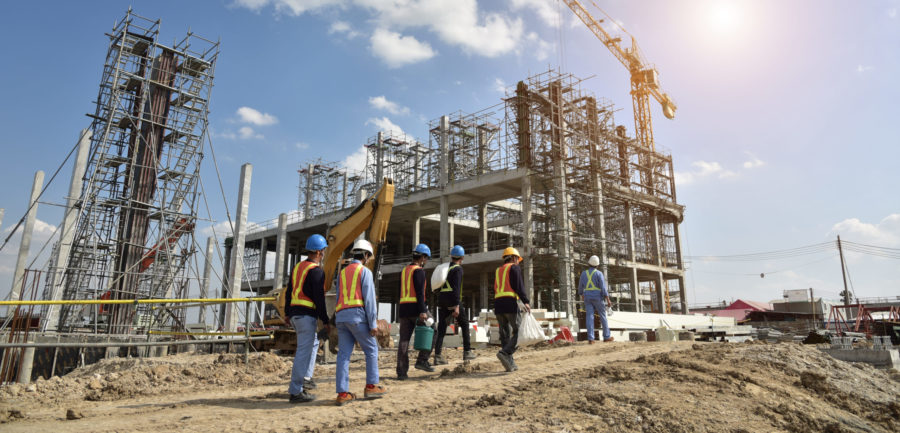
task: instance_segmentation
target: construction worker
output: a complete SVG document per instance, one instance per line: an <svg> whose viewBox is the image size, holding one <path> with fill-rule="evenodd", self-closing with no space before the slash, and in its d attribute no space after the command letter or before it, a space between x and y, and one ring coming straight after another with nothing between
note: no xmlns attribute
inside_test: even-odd
<svg viewBox="0 0 900 433"><path fill-rule="evenodd" d="M614 340L610 333L606 315L606 305L610 305L610 301L604 275L597 267L600 263L599 259L595 254L589 258L588 263L590 267L581 274L578 287L578 293L585 304L587 328L587 336L589 344L594 344L594 316L595 312L600 316L603 332L603 342L610 342Z"/></svg>
<svg viewBox="0 0 900 433"><path fill-rule="evenodd" d="M461 304L461 293L463 277L463 270L461 265L465 252L462 246L456 245L450 250L451 262L446 280L439 293L438 324L438 330L437 339L434 346L434 365L444 365L448 362L441 356L443 340L448 325L455 321L462 334L464 351L463 360L475 359L476 355L471 349L468 321L468 316Z"/></svg>
<svg viewBox="0 0 900 433"><path fill-rule="evenodd" d="M412 262L401 271L400 297L398 309L399 333L399 339L396 371L398 380L406 380L408 376L409 365L408 350L410 340L418 322L423 323L428 319L428 311L425 299L426 276L423 267L430 257L431 252L429 247L424 244L418 244L412 253ZM430 350L420 350L414 368L428 372L436 371L429 363Z"/></svg>
<svg viewBox="0 0 900 433"><path fill-rule="evenodd" d="M496 355L507 372L518 370L512 356L517 348L518 337L520 322L520 313L517 300L521 299L525 312L530 312L529 300L525 292L522 273L519 264L523 259L516 248L508 247L503 252L503 263L495 272L495 289L494 310L499 326L501 349Z"/></svg>
<svg viewBox="0 0 900 433"><path fill-rule="evenodd" d="M315 234L308 238L305 247L306 259L296 264L292 271L290 280L288 284L285 309L287 320L295 330L297 341L289 388L290 403L304 403L316 399L308 391L316 388L313 378L315 359L319 344L317 333L317 318L327 330L329 326L329 319L325 305L324 288L325 275L320 266L327 244L323 235Z"/></svg>
<svg viewBox="0 0 900 433"><path fill-rule="evenodd" d="M354 345L358 343L365 355L366 371L366 384L363 395L367 398L381 398L387 391L379 382L378 359L378 345L375 337L377 332L377 316L375 292L372 272L364 266L374 257L373 247L368 241L360 239L354 242L351 252L353 259L339 274L338 292L335 310L335 320L338 333L338 348L336 368L336 404L340 406L355 399L355 395L349 392L349 364Z"/></svg>

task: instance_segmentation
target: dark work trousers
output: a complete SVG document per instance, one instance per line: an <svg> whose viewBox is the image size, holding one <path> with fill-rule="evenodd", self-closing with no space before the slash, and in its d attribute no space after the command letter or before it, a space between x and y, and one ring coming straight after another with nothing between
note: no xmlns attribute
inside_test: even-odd
<svg viewBox="0 0 900 433"><path fill-rule="evenodd" d="M434 353L439 356L442 352L442 348L443 340L446 334L448 318L452 318L454 307L438 307L438 318L439 316L437 339L434 346ZM469 325L465 309L460 304L459 311L459 315L455 320L457 326L460 330L462 334L463 346L465 351L471 351Z"/></svg>
<svg viewBox="0 0 900 433"><path fill-rule="evenodd" d="M397 356L397 366L396 370L399 377L407 374L409 369L409 362L408 351L411 339L417 323L418 316L402 317L398 319L400 328L399 333L399 340ZM419 351L416 363L427 363L432 350L425 351Z"/></svg>
<svg viewBox="0 0 900 433"><path fill-rule="evenodd" d="M520 315L517 313L507 313L503 314L496 314L499 326L501 346L501 350L510 356L516 351L517 346L520 322Z"/></svg>

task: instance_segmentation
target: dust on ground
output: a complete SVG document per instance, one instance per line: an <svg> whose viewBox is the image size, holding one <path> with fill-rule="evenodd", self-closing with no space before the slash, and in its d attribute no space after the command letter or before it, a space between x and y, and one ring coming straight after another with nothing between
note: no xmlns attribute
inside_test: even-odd
<svg viewBox="0 0 900 433"><path fill-rule="evenodd" d="M334 365L320 365L316 368L318 400L308 404L290 405L286 399L292 358L266 354L251 354L249 366L243 364L243 355L179 355L163 358L106 360L64 376L26 386L14 385L0 389L0 416L4 431L162 431L178 429L192 431L376 431L415 432L419 431L552 432L606 431L627 432L744 432L767 431L806 432L900 432L900 373L836 360L808 345L749 343L616 343L527 348L515 353L519 371L506 373L494 355L497 349L480 349L476 360L463 364L460 351L446 350L444 356L451 362L431 374L411 369L409 381L394 381L396 353L390 350L380 352L380 374L390 394L379 400L355 401L341 407L334 406ZM364 361L351 362L351 390L361 397L364 383Z"/></svg>

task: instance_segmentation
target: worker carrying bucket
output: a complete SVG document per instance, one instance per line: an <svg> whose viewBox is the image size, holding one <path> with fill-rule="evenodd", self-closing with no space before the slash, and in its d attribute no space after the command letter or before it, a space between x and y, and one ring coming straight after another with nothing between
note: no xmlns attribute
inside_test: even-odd
<svg viewBox="0 0 900 433"><path fill-rule="evenodd" d="M414 348L419 351L414 368L428 372L435 371L428 361L430 356L433 331L429 332L420 327L430 327L433 322L429 315L425 299L426 276L423 268L431 255L430 248L424 244L418 244L412 253L412 261L401 271L400 292L400 297L398 309L398 319L400 328L396 371L398 380L404 380L408 378L409 363L408 350L411 337L415 329L417 336ZM430 319L432 323L425 323Z"/></svg>

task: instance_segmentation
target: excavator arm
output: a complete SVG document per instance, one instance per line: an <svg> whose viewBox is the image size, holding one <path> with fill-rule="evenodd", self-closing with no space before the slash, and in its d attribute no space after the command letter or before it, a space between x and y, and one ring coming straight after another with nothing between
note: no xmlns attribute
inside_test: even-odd
<svg viewBox="0 0 900 433"><path fill-rule="evenodd" d="M328 244L321 266L325 273L325 288L326 292L331 289L334 276L343 253L360 234L367 231L367 238L373 246L376 255L380 254L382 246L385 240L394 200L394 185L392 179L384 178L382 187L375 193L350 212L348 216L330 228L326 237ZM277 300L272 303L281 318L285 317L284 307L285 305L286 287L274 289L273 294ZM375 273L378 261L378 257L373 257L368 266Z"/></svg>

